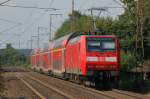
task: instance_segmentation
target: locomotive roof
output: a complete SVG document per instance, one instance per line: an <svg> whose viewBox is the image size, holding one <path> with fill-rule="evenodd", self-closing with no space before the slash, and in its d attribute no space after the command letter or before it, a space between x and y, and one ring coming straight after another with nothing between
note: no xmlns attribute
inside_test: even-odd
<svg viewBox="0 0 150 99"><path fill-rule="evenodd" d="M74 33L70 33L67 35L52 41L50 44L50 45L49 49L53 48L57 48L65 46L66 44L70 39L80 35L86 35L86 33L84 32L72 32Z"/></svg>
<svg viewBox="0 0 150 99"><path fill-rule="evenodd" d="M104 37L118 37L114 35L87 35L85 36L92 37L97 37L95 36Z"/></svg>
<svg viewBox="0 0 150 99"><path fill-rule="evenodd" d="M64 47L70 39L71 39L77 36L83 35L91 37L97 36L106 37L117 37L114 35L91 35L91 33L83 32L72 32L74 33L69 33L69 34L54 40L49 43L49 47L48 50L55 48L57 48Z"/></svg>

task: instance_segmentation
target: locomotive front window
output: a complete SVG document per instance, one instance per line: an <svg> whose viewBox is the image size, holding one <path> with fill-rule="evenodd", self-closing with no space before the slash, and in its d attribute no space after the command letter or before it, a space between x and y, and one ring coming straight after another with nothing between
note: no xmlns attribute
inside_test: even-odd
<svg viewBox="0 0 150 99"><path fill-rule="evenodd" d="M87 50L90 51L114 51L115 49L115 39L113 38L87 38Z"/></svg>
<svg viewBox="0 0 150 99"><path fill-rule="evenodd" d="M88 50L91 51L99 51L100 47L100 42L98 41L88 41L87 46L88 46Z"/></svg>
<svg viewBox="0 0 150 99"><path fill-rule="evenodd" d="M111 49L114 50L115 48L115 42L111 41L102 41L102 45L101 48L103 49L107 49L105 50L109 49L107 50Z"/></svg>

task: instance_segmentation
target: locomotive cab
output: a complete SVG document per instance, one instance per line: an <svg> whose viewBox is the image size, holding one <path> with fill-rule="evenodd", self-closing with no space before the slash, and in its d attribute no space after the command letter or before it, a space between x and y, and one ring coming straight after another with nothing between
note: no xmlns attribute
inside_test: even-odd
<svg viewBox="0 0 150 99"><path fill-rule="evenodd" d="M86 76L91 77L95 77L95 76L99 78L101 77L103 80L106 76L107 80L108 78L117 77L119 76L120 63L120 59L119 42L118 38L114 36L87 36L85 37L86 59Z"/></svg>
<svg viewBox="0 0 150 99"><path fill-rule="evenodd" d="M93 70L118 70L118 61L117 57L118 53L117 53L118 51L117 46L117 42L116 38L105 38L91 37L87 37L86 40L86 46L87 54L86 52L87 59L86 57L87 64L87 68Z"/></svg>

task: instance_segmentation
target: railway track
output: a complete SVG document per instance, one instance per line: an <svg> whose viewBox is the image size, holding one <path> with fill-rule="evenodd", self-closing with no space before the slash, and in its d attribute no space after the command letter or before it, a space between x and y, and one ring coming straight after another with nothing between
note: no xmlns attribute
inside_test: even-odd
<svg viewBox="0 0 150 99"><path fill-rule="evenodd" d="M31 74L33 78L34 76L34 78L44 82L52 85L53 86L57 87L58 89L61 88L62 88L63 91L69 94L73 94L71 95L74 96L76 98L81 97L81 99L147 99L149 98L143 95L132 94L128 92L128 94L126 91L126 93L123 91L117 90L113 90L115 89L108 91L102 91L96 90L92 88L86 87L79 85L69 82L55 78L54 78L47 76L42 75L37 73L34 73L30 72L27 76L31 77ZM72 89L72 91L71 89L69 93L67 88ZM66 87L61 87L61 86L65 86ZM74 92L75 90L76 92L76 93ZM56 82L58 83L55 83Z"/></svg>
<svg viewBox="0 0 150 99"><path fill-rule="evenodd" d="M135 93L131 93L124 91L119 90L117 89L113 89L112 91L119 94L123 94L129 96L139 99L150 99L150 97L142 95L137 94Z"/></svg>
<svg viewBox="0 0 150 99"><path fill-rule="evenodd" d="M75 99L75 98L60 91L52 86L51 86L46 83L39 80L35 80L35 79L30 77L30 78L21 74L21 77L20 74L21 73L17 74L17 78L19 79L30 89L41 99Z"/></svg>
<svg viewBox="0 0 150 99"><path fill-rule="evenodd" d="M50 83L49 81L51 80L48 79L46 79L42 77L44 75L39 75L37 76L29 74L25 74L25 76L32 79L40 82L43 82L47 85L48 84L55 87L57 89L62 91L67 94L72 95L70 96L74 97L69 99L115 99L112 97L100 94L98 94L91 92L87 90L82 89L75 86L69 85L67 84L69 83L64 84L64 82L59 81L59 78L56 84L56 79L54 80L55 79L50 79L55 83Z"/></svg>
<svg viewBox="0 0 150 99"><path fill-rule="evenodd" d="M47 98L42 95L34 88L27 82L23 79L21 77L17 76L17 78L21 81L30 89L32 90L30 91L33 91L38 97L42 99L46 99Z"/></svg>

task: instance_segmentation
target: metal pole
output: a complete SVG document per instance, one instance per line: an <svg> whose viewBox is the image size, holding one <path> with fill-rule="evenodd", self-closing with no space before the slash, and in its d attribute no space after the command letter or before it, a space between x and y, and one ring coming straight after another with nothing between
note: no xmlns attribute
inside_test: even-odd
<svg viewBox="0 0 150 99"><path fill-rule="evenodd" d="M27 41L26 44L26 49L28 49L29 41Z"/></svg>
<svg viewBox="0 0 150 99"><path fill-rule="evenodd" d="M100 7L96 8L91 8L87 10L91 11L92 24L92 29L94 32L97 28L96 27L96 20L100 15L102 12L102 11L106 11L107 9L104 7ZM96 15L95 17L93 11L100 11L97 17L96 19Z"/></svg>
<svg viewBox="0 0 150 99"><path fill-rule="evenodd" d="M20 37L22 35L18 34L19 40L19 50L21 48L21 44Z"/></svg>
<svg viewBox="0 0 150 99"><path fill-rule="evenodd" d="M49 41L53 40L52 39L52 22L53 16L61 16L63 14L50 14L50 30L49 37Z"/></svg>
<svg viewBox="0 0 150 99"><path fill-rule="evenodd" d="M39 32L40 27L38 25L38 29L37 40L37 46L38 50L40 45L39 44L40 37Z"/></svg>
<svg viewBox="0 0 150 99"><path fill-rule="evenodd" d="M137 14L136 18L137 16L136 25L137 25L136 30L137 34L136 32L136 57L137 57L139 62L140 62L142 70L142 74L143 73L143 69L144 55L144 48L143 33L143 23L144 25L143 18L143 4L142 0L136 0L137 4L137 10L136 14L137 12L136 16ZM141 55L139 58L138 55L140 51ZM136 68L136 73L137 71L137 66ZM143 74L142 75L143 77Z"/></svg>
<svg viewBox="0 0 150 99"><path fill-rule="evenodd" d="M32 49L32 45L33 41L31 37L31 44L30 48Z"/></svg>
<svg viewBox="0 0 150 99"><path fill-rule="evenodd" d="M20 37L19 39L19 50L20 48Z"/></svg>
<svg viewBox="0 0 150 99"><path fill-rule="evenodd" d="M33 38L37 38L37 36L31 36L31 40L32 40L31 44L31 48L33 48L33 40L34 42Z"/></svg>
<svg viewBox="0 0 150 99"><path fill-rule="evenodd" d="M74 0L72 0L72 11L71 24L71 32L75 31L74 30Z"/></svg>
<svg viewBox="0 0 150 99"><path fill-rule="evenodd" d="M33 43L32 36L30 41L29 39L29 45L30 43L29 48L32 49L32 41Z"/></svg>
<svg viewBox="0 0 150 99"><path fill-rule="evenodd" d="M140 0L140 30L141 34L140 32L141 36L141 40L142 54L142 58L144 58L144 48L143 35L143 23L144 25L143 16L143 2L144 1Z"/></svg>
<svg viewBox="0 0 150 99"><path fill-rule="evenodd" d="M136 49L135 47L136 51L135 49L136 58L138 59L138 40L139 26L139 0L137 0L137 5L136 18ZM137 62L136 69L136 74L137 72L137 67L138 63ZM137 74L136 76L136 81L137 79ZM138 61L138 60L137 59L137 61Z"/></svg>
<svg viewBox="0 0 150 99"><path fill-rule="evenodd" d="M93 12L93 10L91 10L92 23L92 31L96 30L95 29L95 22Z"/></svg>
<svg viewBox="0 0 150 99"><path fill-rule="evenodd" d="M49 41L51 41L51 36L52 32L51 34L52 30L52 15L50 15L50 30L49 37Z"/></svg>
<svg viewBox="0 0 150 99"><path fill-rule="evenodd" d="M139 27L139 0L137 0L137 5L136 18L136 55L137 57L138 44L138 39Z"/></svg>
<svg viewBox="0 0 150 99"><path fill-rule="evenodd" d="M144 25L143 16L143 1L141 0L139 0L140 6L140 12L139 10L140 16L140 27L141 41L141 45L142 57L141 61L143 62L141 62L142 68L142 79L144 79L144 69L143 65L144 61L144 55L145 57L144 52L144 47L143 34L143 23Z"/></svg>

